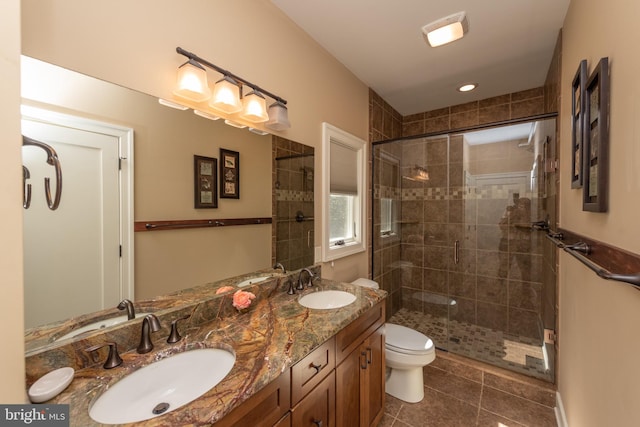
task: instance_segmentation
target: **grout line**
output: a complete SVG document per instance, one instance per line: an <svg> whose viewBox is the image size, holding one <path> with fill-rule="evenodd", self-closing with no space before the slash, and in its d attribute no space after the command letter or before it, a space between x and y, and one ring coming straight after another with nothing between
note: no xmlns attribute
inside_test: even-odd
<svg viewBox="0 0 640 427"><path fill-rule="evenodd" d="M484 380L485 372L481 370L481 385L480 398L478 404L478 409L476 417L476 426L478 425L480 416L482 409L482 403L485 385L484 384Z"/></svg>
<svg viewBox="0 0 640 427"><path fill-rule="evenodd" d="M500 389L487 385L486 387L490 388L499 392L504 393L517 398L530 402L539 406L544 407L542 408L554 409L555 407L545 405L525 397L520 396L510 392Z"/></svg>

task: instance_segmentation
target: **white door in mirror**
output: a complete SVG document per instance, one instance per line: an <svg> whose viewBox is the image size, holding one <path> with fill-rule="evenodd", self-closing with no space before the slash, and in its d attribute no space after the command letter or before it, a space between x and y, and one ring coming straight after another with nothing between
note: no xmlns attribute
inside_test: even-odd
<svg viewBox="0 0 640 427"><path fill-rule="evenodd" d="M29 389L28 394L31 402L36 403L44 402L51 399L59 394L70 384L74 376L74 369L70 367L66 367L57 369L46 374L37 380Z"/></svg>

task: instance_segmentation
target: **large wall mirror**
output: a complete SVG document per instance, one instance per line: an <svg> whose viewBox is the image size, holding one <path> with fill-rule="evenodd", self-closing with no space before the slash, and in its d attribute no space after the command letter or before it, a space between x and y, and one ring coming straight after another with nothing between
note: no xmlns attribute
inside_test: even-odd
<svg viewBox="0 0 640 427"><path fill-rule="evenodd" d="M78 117L90 122L103 123L130 133L130 149L116 150L108 161L127 169L136 177L129 194L133 207L126 216L117 217L112 234L130 230L131 245L123 251L131 263L128 271L118 254L115 261L120 270L107 272L108 278L93 278L95 288L114 285L116 290L87 298L76 298L77 293L68 287L69 273L77 273L81 266L88 266L73 255L54 257L55 249L42 250L41 241L74 247L76 240L60 225L46 232L50 224L47 220L40 221L37 229L25 224L25 239L32 239L25 254L25 299L26 327L32 330L105 309L122 314L115 306L126 296L135 301L153 301L157 296L271 267L274 259L279 260L270 224L145 232L133 232L133 222L220 218L278 217L271 207L275 205L275 191L272 178L276 152L272 135L260 135L195 115L192 110L180 111L159 104L157 98L30 58L23 57L22 94L24 111L45 110L64 117ZM218 209L195 209L194 204L194 155L218 158L221 148L237 151L240 155L241 179L241 199L219 199ZM35 151L39 157L34 162L43 165L44 171L39 176L33 165L31 178L25 181L33 191L29 215L40 209L40 215L60 216L70 207L71 191L81 192L80 201L71 209L79 219L92 220L98 215L81 202L103 192L101 185L81 182L69 168L65 173L65 158L60 159L63 170L63 192L58 210L47 209L43 177L51 177L52 191L56 189L52 168L46 164L46 154ZM296 143L296 149L304 151L295 174L304 190L313 189L313 149ZM303 216L313 219L313 197L304 196ZM40 130L33 135L55 145L61 139ZM43 316L43 304L58 305L51 316ZM102 168L91 159L84 164L90 170ZM32 147L23 147L23 161L27 156ZM122 240L116 239L114 251L118 253ZM67 220L68 227L76 227L77 220ZM99 234L89 246L98 247ZM33 346L27 339L27 351L33 350ZM293 227L296 237L304 232ZM313 223L302 222L301 230ZM309 245L313 248L313 235L311 231Z"/></svg>

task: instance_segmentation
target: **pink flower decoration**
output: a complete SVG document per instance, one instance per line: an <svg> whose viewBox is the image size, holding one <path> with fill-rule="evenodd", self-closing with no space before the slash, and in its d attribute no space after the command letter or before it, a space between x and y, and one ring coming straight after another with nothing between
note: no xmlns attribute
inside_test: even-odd
<svg viewBox="0 0 640 427"><path fill-rule="evenodd" d="M252 301L256 297L253 293L245 291L239 290L234 293L233 298L233 306L239 310L247 308L251 305Z"/></svg>
<svg viewBox="0 0 640 427"><path fill-rule="evenodd" d="M232 286L224 286L220 288L216 291L216 294L219 294L236 289Z"/></svg>

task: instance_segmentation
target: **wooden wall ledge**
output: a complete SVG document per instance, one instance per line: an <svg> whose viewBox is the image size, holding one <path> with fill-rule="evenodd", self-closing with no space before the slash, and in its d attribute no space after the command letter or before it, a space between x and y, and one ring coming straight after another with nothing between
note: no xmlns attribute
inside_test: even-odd
<svg viewBox="0 0 640 427"><path fill-rule="evenodd" d="M602 278L612 280L629 283L640 289L640 255L633 253L581 235L566 229L558 229L558 232L547 230L547 235L559 248L563 249L575 257Z"/></svg>
<svg viewBox="0 0 640 427"><path fill-rule="evenodd" d="M262 217L260 218L244 218L222 219L208 219L186 220L147 221L138 221L134 222L134 232L158 231L175 229L198 228L221 227L247 225L272 224L272 217Z"/></svg>

